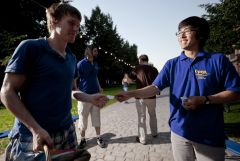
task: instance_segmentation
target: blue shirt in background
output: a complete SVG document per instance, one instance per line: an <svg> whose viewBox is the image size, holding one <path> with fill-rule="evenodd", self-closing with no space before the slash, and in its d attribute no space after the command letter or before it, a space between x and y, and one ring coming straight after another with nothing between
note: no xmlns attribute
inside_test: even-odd
<svg viewBox="0 0 240 161"><path fill-rule="evenodd" d="M99 84L97 74L98 76L98 64L94 60L92 64L87 58L85 58L83 59L77 63L77 69L79 77L79 90L84 92L88 94L92 94L99 93Z"/></svg>
<svg viewBox="0 0 240 161"><path fill-rule="evenodd" d="M240 92L240 79L234 67L223 54L215 53L210 54L205 52L200 52L195 59L187 58L184 53L179 56L168 61L167 62L153 83L156 86L161 90L167 87L170 87L170 113L169 124L172 131L181 136L192 141L212 146L224 146L224 142L225 138L224 131L223 106L222 104L217 104L203 105L195 110L187 110L182 107L181 97L186 96L186 97L193 96L206 96L215 94L227 90L235 92Z"/></svg>

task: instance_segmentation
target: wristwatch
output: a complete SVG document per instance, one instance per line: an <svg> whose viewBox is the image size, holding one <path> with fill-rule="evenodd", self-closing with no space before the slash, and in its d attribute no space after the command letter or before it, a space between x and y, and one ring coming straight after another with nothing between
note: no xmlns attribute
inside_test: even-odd
<svg viewBox="0 0 240 161"><path fill-rule="evenodd" d="M205 98L204 104L210 104L210 100L208 96L204 96Z"/></svg>

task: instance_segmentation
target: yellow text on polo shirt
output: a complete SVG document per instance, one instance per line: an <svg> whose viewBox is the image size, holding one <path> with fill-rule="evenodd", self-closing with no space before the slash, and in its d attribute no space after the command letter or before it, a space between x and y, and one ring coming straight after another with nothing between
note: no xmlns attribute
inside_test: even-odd
<svg viewBox="0 0 240 161"><path fill-rule="evenodd" d="M206 70L201 70L195 69L195 74L197 77L197 79L207 79L205 78L209 75L208 74Z"/></svg>

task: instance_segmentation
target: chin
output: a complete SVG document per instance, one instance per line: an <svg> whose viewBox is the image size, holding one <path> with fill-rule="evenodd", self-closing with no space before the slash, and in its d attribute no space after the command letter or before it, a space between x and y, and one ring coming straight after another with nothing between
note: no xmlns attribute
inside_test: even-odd
<svg viewBox="0 0 240 161"><path fill-rule="evenodd" d="M75 39L71 39L67 42L70 43L74 43L75 41Z"/></svg>

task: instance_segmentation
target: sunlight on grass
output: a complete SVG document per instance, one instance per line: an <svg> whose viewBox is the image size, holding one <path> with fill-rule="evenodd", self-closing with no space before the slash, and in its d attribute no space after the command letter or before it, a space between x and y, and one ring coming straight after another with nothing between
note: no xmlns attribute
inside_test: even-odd
<svg viewBox="0 0 240 161"><path fill-rule="evenodd" d="M14 122L14 117L5 107L1 106L0 107L0 123L1 121L0 127L0 131L10 130L11 129ZM122 86L116 86L118 87L105 88L104 90L104 94L109 95L114 95L119 92L122 91ZM0 155L4 153L4 150L7 145L9 140L8 138L3 138L5 139L0 139ZM72 115L78 115L77 110L77 101L73 100L72 101L72 111L71 109ZM111 104L115 103L116 101L114 98L113 100L109 100L107 104L104 107L104 108ZM132 85L128 88L130 89L134 89L135 87L136 86Z"/></svg>
<svg viewBox="0 0 240 161"><path fill-rule="evenodd" d="M227 136L234 140L238 141L239 143L240 141L240 116L239 118L240 114L240 105L232 105L229 112L225 112L224 115L224 119L225 125L224 125Z"/></svg>

